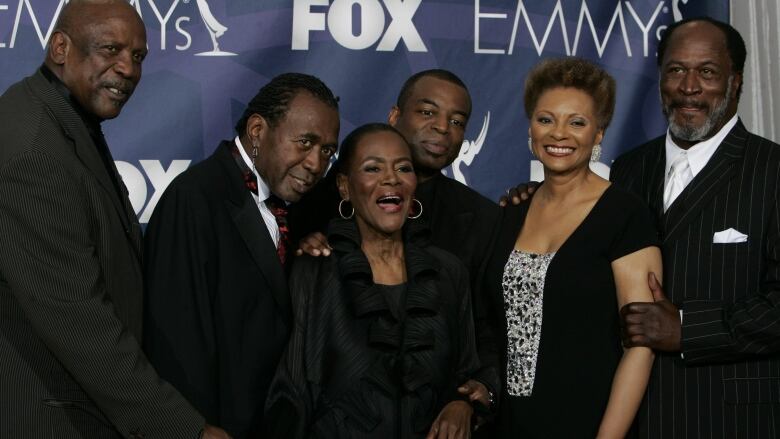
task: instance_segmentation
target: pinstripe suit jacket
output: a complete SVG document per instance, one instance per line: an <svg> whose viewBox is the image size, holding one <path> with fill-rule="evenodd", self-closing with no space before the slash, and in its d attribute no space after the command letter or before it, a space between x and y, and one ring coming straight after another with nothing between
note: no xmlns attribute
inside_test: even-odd
<svg viewBox="0 0 780 439"><path fill-rule="evenodd" d="M0 438L109 438L114 437L195 438L204 420L171 386L160 380L142 353L138 342L141 336L142 286L140 251L140 229L126 194L118 195L106 168L81 118L62 94L39 72L10 87L0 99L0 395Z"/></svg>
<svg viewBox="0 0 780 439"><path fill-rule="evenodd" d="M682 353L658 355L644 403L639 415L640 436L656 438L780 438L780 234L778 188L780 181L780 146L751 133L739 122L726 137L708 163L664 214L662 201L665 163L664 136L660 137L618 158L613 164L611 178L615 183L631 189L644 198L656 215L663 251L665 292L670 300L683 310ZM733 227L749 237L745 243L713 244L713 234Z"/></svg>

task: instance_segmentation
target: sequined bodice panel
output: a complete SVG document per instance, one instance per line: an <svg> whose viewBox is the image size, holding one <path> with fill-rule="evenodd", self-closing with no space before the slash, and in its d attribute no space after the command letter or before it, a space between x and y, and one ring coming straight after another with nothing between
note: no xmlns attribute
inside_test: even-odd
<svg viewBox="0 0 780 439"><path fill-rule="evenodd" d="M530 396L533 390L542 326L543 294L546 274L550 263L555 254L553 253L539 255L513 250L504 268L502 283L508 335L506 384L508 393L514 396Z"/></svg>

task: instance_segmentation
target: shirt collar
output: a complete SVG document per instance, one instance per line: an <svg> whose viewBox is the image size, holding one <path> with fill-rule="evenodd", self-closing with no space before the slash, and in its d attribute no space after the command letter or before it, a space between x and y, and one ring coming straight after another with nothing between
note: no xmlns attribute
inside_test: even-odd
<svg viewBox="0 0 780 439"><path fill-rule="evenodd" d="M678 156L682 154L686 154L688 159L689 165L693 176L696 176L706 165L714 154L718 147L736 124L738 120L738 116L734 115L717 133L708 139L698 143L685 150L676 145L672 139L671 132L667 129L665 144L666 161L665 168L665 175L668 175L671 165Z"/></svg>
<svg viewBox="0 0 780 439"><path fill-rule="evenodd" d="M247 154L238 136L236 136L234 141L237 147L242 159L247 166L255 175L257 179L258 192L258 196L260 201L264 201L270 197L271 192L269 187L257 171L250 158Z"/></svg>

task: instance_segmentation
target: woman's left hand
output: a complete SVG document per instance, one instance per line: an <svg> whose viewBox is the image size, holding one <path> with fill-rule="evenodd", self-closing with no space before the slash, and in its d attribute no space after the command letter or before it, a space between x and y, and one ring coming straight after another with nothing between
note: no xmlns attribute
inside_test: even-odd
<svg viewBox="0 0 780 439"><path fill-rule="evenodd" d="M458 400L448 403L439 414L433 423L426 439L466 439L471 437L471 421L473 409L468 402Z"/></svg>

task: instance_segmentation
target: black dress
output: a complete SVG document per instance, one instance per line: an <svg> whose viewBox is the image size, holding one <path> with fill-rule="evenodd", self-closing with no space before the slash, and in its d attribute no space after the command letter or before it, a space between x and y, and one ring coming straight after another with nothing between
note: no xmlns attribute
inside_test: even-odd
<svg viewBox="0 0 780 439"><path fill-rule="evenodd" d="M354 222L337 219L330 224L329 241L334 250L332 257L313 257L305 255L295 260L290 279L290 289L295 318L292 337L273 380L266 407L266 420L269 426L268 438L423 438L443 406L459 397L457 386L466 381L478 367L467 273L461 262L454 256L426 243L416 226L407 224L404 231L404 250L408 282L400 286L374 285L370 266L360 247L360 238Z"/></svg>
<svg viewBox="0 0 780 439"><path fill-rule="evenodd" d="M513 250L531 201L506 209L494 254L488 264L486 284L493 300L480 313L480 325L489 325L490 320L501 322L493 327L503 338L503 344L495 347L494 352L503 368L503 382L498 421L501 438L595 438L608 401L613 376L622 354L619 332L618 306L611 262L635 251L658 244L651 213L640 199L611 185L596 203L588 215L554 255L522 255ZM538 297L518 296L521 289L527 294L539 285ZM515 266L521 260L530 265L524 273ZM549 262L544 273L545 259Z"/></svg>

